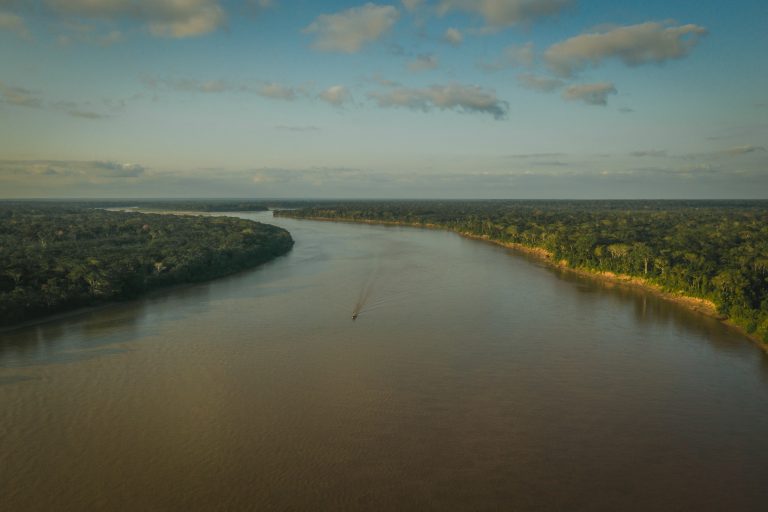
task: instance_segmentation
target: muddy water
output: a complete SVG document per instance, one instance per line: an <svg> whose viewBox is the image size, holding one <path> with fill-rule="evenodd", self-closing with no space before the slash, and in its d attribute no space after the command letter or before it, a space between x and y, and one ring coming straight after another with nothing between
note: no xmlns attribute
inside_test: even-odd
<svg viewBox="0 0 768 512"><path fill-rule="evenodd" d="M763 510L768 500L768 357L751 343L714 321L638 291L613 287L549 269L504 249L441 232L272 218L269 214L244 214L286 227L297 241L293 252L256 270L0 335L0 509L7 510L424 510ZM350 316L359 301L365 302L356 322Z"/></svg>

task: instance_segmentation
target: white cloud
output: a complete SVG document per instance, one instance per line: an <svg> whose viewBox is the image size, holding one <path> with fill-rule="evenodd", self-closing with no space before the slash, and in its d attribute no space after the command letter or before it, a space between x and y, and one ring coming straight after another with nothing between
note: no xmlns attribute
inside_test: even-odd
<svg viewBox="0 0 768 512"><path fill-rule="evenodd" d="M110 161L96 161L91 163L92 168L101 172L102 175L110 177L117 177L124 178L137 177L141 175L146 171L145 167L139 164L131 163L121 163Z"/></svg>
<svg viewBox="0 0 768 512"><path fill-rule="evenodd" d="M443 36L443 40L450 44L454 46L458 46L462 44L463 40L463 35L461 31L455 28L451 27L446 30Z"/></svg>
<svg viewBox="0 0 768 512"><path fill-rule="evenodd" d="M416 56L416 58L408 63L408 69L415 72L429 70L437 68L439 64L438 59L432 54L423 54Z"/></svg>
<svg viewBox="0 0 768 512"><path fill-rule="evenodd" d="M14 33L23 38L29 38L29 33L27 27L23 18L14 14L0 11L0 30L6 30Z"/></svg>
<svg viewBox="0 0 768 512"><path fill-rule="evenodd" d="M424 1L425 0L402 0L402 3L406 10L410 11L414 11L416 10L423 5Z"/></svg>
<svg viewBox="0 0 768 512"><path fill-rule="evenodd" d="M600 83L572 85L563 91L563 98L570 101L582 101L587 104L605 106L607 103L607 97L608 95L617 93L615 86L609 82L602 82Z"/></svg>
<svg viewBox="0 0 768 512"><path fill-rule="evenodd" d="M61 15L113 21L125 19L134 19L145 24L151 34L160 37L182 38L202 35L216 30L225 23L226 16L218 0L45 0L46 4Z"/></svg>
<svg viewBox="0 0 768 512"><path fill-rule="evenodd" d="M163 21L150 21L148 25L150 32L154 35L160 37L182 38L202 35L214 31L224 23L225 17L223 12L218 5L209 5L197 12Z"/></svg>
<svg viewBox="0 0 768 512"><path fill-rule="evenodd" d="M483 17L487 24L492 27L500 27L511 26L531 21L537 18L556 14L572 2L570 0L438 0L438 12L442 14L456 10L477 14Z"/></svg>
<svg viewBox="0 0 768 512"><path fill-rule="evenodd" d="M296 91L292 88L276 83L268 83L261 86L257 91L259 95L270 98L290 101L296 99Z"/></svg>
<svg viewBox="0 0 768 512"><path fill-rule="evenodd" d="M380 6L372 3L368 3L363 6L349 9L335 14L321 15L307 27L303 29L305 33L314 34L316 38L313 44L314 48L321 51L352 53L358 52L364 44L377 40L390 30L400 16L398 10L392 6Z"/></svg>
<svg viewBox="0 0 768 512"><path fill-rule="evenodd" d="M508 106L506 102L499 100L494 92L475 86L466 86L455 84L444 86L437 85L421 89L396 88L389 91L369 94L370 98L376 101L380 107L400 107L427 112L436 108L442 110L456 110L462 112L473 112L490 114L497 119L502 119L506 117Z"/></svg>
<svg viewBox="0 0 768 512"><path fill-rule="evenodd" d="M630 67L651 63L660 63L673 59L679 59L687 56L690 51L707 32L706 28L691 24L679 26L669 26L655 21L640 24L615 28L606 32L583 34L552 46L545 52L545 59L552 70L561 76L568 77L590 65L595 66L610 58L617 58Z"/></svg>
<svg viewBox="0 0 768 512"><path fill-rule="evenodd" d="M319 94L320 99L334 106L338 107L342 106L346 102L351 100L351 95L346 87L339 85L334 85Z"/></svg>
<svg viewBox="0 0 768 512"><path fill-rule="evenodd" d="M543 92L552 92L558 89L564 85L564 82L560 79L548 77L544 77L531 74L521 74L516 77L521 86L527 89Z"/></svg>

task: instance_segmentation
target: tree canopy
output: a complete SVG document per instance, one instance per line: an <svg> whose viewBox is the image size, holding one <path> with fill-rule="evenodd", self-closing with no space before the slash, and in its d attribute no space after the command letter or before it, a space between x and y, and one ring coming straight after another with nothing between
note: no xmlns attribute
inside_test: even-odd
<svg viewBox="0 0 768 512"><path fill-rule="evenodd" d="M762 201L367 201L359 202L320 202L296 209L276 212L282 216L396 223L434 226L505 243L513 243L546 250L558 261L563 261L570 267L618 273L642 278L669 291L713 301L721 314L762 340L768 341L768 202Z"/></svg>
<svg viewBox="0 0 768 512"><path fill-rule="evenodd" d="M289 251L294 244L290 234L281 228L233 217L187 216L108 211L66 204L38 203L0 204L0 326L7 326L42 316L111 300L132 298L156 287L211 279L257 265Z"/></svg>

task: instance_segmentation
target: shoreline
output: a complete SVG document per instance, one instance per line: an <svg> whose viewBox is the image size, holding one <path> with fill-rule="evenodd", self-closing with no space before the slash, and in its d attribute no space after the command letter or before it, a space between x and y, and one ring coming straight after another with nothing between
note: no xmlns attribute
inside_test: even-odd
<svg viewBox="0 0 768 512"><path fill-rule="evenodd" d="M0 326L0 335L11 333L23 329L42 325L50 322L66 320L72 317L84 316L88 314L108 309L122 305L129 304L160 297L167 294L197 286L203 286L208 285L215 281L234 277L240 274L255 271L267 264L271 263L287 254L285 253L252 267L240 269L233 272L209 279L169 284L148 290L134 297L122 299L109 300L91 305L87 305L41 317L29 319L22 322L6 326Z"/></svg>
<svg viewBox="0 0 768 512"><path fill-rule="evenodd" d="M453 233L464 238L485 242L531 256L544 263L552 268L565 271L606 283L640 289L668 301L673 302L695 313L719 320L723 324L753 342L768 354L768 344L748 333L741 327L717 312L716 304L709 300L674 292L664 291L662 287L643 278L624 274L618 274L608 271L599 271L581 267L571 267L566 260L555 261L551 252L539 247L531 247L516 243L494 240L487 236L476 235L468 232L457 231L434 224L430 224L396 221L376 221L365 219L339 219L324 217L286 217L286 218L327 222L341 222L361 224L408 227L443 231Z"/></svg>

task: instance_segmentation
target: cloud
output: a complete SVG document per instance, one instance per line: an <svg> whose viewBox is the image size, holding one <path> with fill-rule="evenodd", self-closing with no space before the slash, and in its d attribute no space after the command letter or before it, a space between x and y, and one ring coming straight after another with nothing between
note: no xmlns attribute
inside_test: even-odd
<svg viewBox="0 0 768 512"><path fill-rule="evenodd" d="M362 6L352 8L335 14L321 15L307 27L303 30L306 34L314 34L316 38L312 46L316 49L322 51L349 53L357 53L364 44L377 40L390 30L400 16L398 10L392 6L380 6L372 3L368 3Z"/></svg>
<svg viewBox="0 0 768 512"><path fill-rule="evenodd" d="M40 108L43 106L43 102L42 98L32 91L21 87L11 86L0 81L0 97L3 103L5 103L16 106L32 108Z"/></svg>
<svg viewBox="0 0 768 512"><path fill-rule="evenodd" d="M571 101L582 101L587 104L604 106L607 105L607 96L610 94L616 94L617 92L613 84L608 82L603 82L599 83L574 85L567 88L562 95L564 99Z"/></svg>
<svg viewBox="0 0 768 512"><path fill-rule="evenodd" d="M515 45L505 48L504 53L504 60L507 65L514 66L520 65L529 67L533 64L534 56L534 44L529 42L522 46L515 46Z"/></svg>
<svg viewBox="0 0 768 512"><path fill-rule="evenodd" d="M222 80L215 80L201 81L193 79L168 79L162 80L146 76L141 78L147 87L154 89L163 87L182 92L215 93L235 92L240 93L254 93L267 98L290 101L295 100L299 93L304 92L302 88L295 88L273 82L265 82L257 86L230 83Z"/></svg>
<svg viewBox="0 0 768 512"><path fill-rule="evenodd" d="M756 154L766 152L766 148L762 146L758 146L747 144L711 151L705 151L680 155L677 157L687 160L695 160L714 161L733 158L751 154ZM758 158L754 161L761 161L765 158Z"/></svg>
<svg viewBox="0 0 768 512"><path fill-rule="evenodd" d="M86 119L102 119L109 116L96 112L88 108L89 102L81 103L70 101L59 101L53 102L47 101L38 93L25 88L15 86L11 86L0 81L0 103L4 103L20 107L51 110L64 112L71 116Z"/></svg>
<svg viewBox="0 0 768 512"><path fill-rule="evenodd" d="M74 43L94 44L104 47L110 46L123 40L123 35L121 31L117 30L112 30L106 33L99 33L96 26L75 21L67 21L62 23L66 32L58 37L58 44L65 46Z"/></svg>
<svg viewBox="0 0 768 512"><path fill-rule="evenodd" d="M189 92L214 93L220 93L234 90L235 87L223 81L219 80L200 81L193 79L177 79L159 80L149 77L143 77L142 80L148 87L155 88L162 86L178 91Z"/></svg>
<svg viewBox="0 0 768 512"><path fill-rule="evenodd" d="M347 185L351 182L362 181L369 183L381 180L381 176L372 175L360 169L339 167L313 167L304 169L264 168L254 170L251 179L254 184L261 185L290 185L294 187L307 187L311 190L326 187L337 187L341 185Z"/></svg>
<svg viewBox="0 0 768 512"><path fill-rule="evenodd" d="M638 151L634 151L630 153L631 156L636 157L667 157L667 150L640 150Z"/></svg>
<svg viewBox="0 0 768 512"><path fill-rule="evenodd" d="M334 106L339 107L343 105L346 102L351 100L351 95L346 87L339 85L334 85L319 94L320 99Z"/></svg>
<svg viewBox="0 0 768 512"><path fill-rule="evenodd" d="M23 18L17 15L11 13L0 11L0 30L6 30L14 33L20 37L29 39L30 35L25 22Z"/></svg>
<svg viewBox="0 0 768 512"><path fill-rule="evenodd" d="M552 92L560 88L565 84L562 80L555 78L538 76L531 74L521 74L517 76L519 84L523 87L527 89L543 92Z"/></svg>
<svg viewBox="0 0 768 512"><path fill-rule="evenodd" d="M270 98L291 101L296 98L296 93L295 89L276 83L268 83L261 86L257 91L259 95Z"/></svg>
<svg viewBox="0 0 768 512"><path fill-rule="evenodd" d="M556 14L571 3L571 0L438 0L438 13L443 14L457 10L472 13L482 16L487 24L492 27L504 27L529 22L537 18Z"/></svg>
<svg viewBox="0 0 768 512"><path fill-rule="evenodd" d="M494 71L509 67L516 67L520 66L531 67L534 60L534 44L529 42L522 46L514 45L505 48L502 57L495 61L486 63L479 63L478 66L487 71Z"/></svg>
<svg viewBox="0 0 768 512"><path fill-rule="evenodd" d="M0 160L0 180L13 180L25 182L43 181L50 185L67 183L88 182L141 177L148 169L140 164L130 163L120 163L112 161L78 161L36 160L22 161Z"/></svg>
<svg viewBox="0 0 768 512"><path fill-rule="evenodd" d="M506 117L508 110L508 104L497 98L495 92L486 90L476 86L464 86L455 84L445 86L435 85L424 89L395 88L389 91L369 94L370 98L377 102L380 107L400 107L427 112L436 108L442 110L455 110L468 113L483 113L492 115L496 119L502 119Z"/></svg>
<svg viewBox="0 0 768 512"><path fill-rule="evenodd" d="M253 14L258 14L268 9L275 7L277 4L276 0L246 0L246 6L249 11Z"/></svg>
<svg viewBox="0 0 768 512"><path fill-rule="evenodd" d="M416 56L416 58L408 63L408 69L415 72L429 70L437 68L439 64L438 59L432 54L423 54Z"/></svg>
<svg viewBox="0 0 768 512"><path fill-rule="evenodd" d="M461 31L455 28L451 27L446 30L443 36L443 40L448 43L454 46L458 46L462 44L463 40L463 35Z"/></svg>
<svg viewBox="0 0 768 512"><path fill-rule="evenodd" d="M760 152L765 152L766 150L763 146L744 145L725 149L717 152L718 155L733 157L751 153Z"/></svg>
<svg viewBox="0 0 768 512"><path fill-rule="evenodd" d="M218 0L44 0L48 6L61 15L112 21L114 22L127 19L133 19L145 24L151 34L158 37L181 38L197 36L209 33L222 26L227 18Z"/></svg>
<svg viewBox="0 0 768 512"><path fill-rule="evenodd" d="M605 60L612 58L618 59L628 66L637 66L650 63L662 63L668 60L684 58L707 32L706 28L691 24L679 26L670 26L655 21L640 24L615 28L606 32L583 34L554 45L547 50L544 57L550 68L560 76L569 77L588 66L597 66Z"/></svg>
<svg viewBox="0 0 768 512"><path fill-rule="evenodd" d="M73 109L75 110L68 110L67 112L70 116L84 119L88 119L95 120L108 118L110 116L96 112L83 110Z"/></svg>
<svg viewBox="0 0 768 512"><path fill-rule="evenodd" d="M406 10L411 11L411 12L416 10L421 7L424 2L424 0L402 0L402 3Z"/></svg>
<svg viewBox="0 0 768 512"><path fill-rule="evenodd" d="M88 109L88 103L83 104L71 101L59 101L49 105L54 109L59 110L73 117L94 120L107 118L110 116Z"/></svg>
<svg viewBox="0 0 768 512"><path fill-rule="evenodd" d="M146 170L145 166L133 163L120 163L109 161L95 161L90 163L93 169L99 171L103 171L102 175L114 178L131 178L141 176Z"/></svg>
<svg viewBox="0 0 768 512"><path fill-rule="evenodd" d="M371 78L370 81L386 87L397 87L401 85L400 82L385 78L378 74L374 74Z"/></svg>

